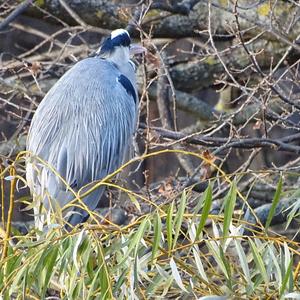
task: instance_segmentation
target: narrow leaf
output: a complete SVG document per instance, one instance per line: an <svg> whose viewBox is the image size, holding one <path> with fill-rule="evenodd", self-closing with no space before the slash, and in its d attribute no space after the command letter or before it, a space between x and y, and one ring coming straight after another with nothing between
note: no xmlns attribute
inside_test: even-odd
<svg viewBox="0 0 300 300"><path fill-rule="evenodd" d="M173 214L174 202L172 202L168 209L166 221L167 233L167 237L168 251L171 252L172 246L172 218Z"/></svg>
<svg viewBox="0 0 300 300"><path fill-rule="evenodd" d="M234 240L235 245L238 255L241 267L242 267L243 273L247 281L248 287L249 285L252 289L252 284L249 267L248 266L247 258L242 246L240 242L241 241Z"/></svg>
<svg viewBox="0 0 300 300"><path fill-rule="evenodd" d="M184 191L181 198L180 204L178 210L176 214L175 223L175 233L173 243L173 249L177 248L176 247L176 244L180 231L184 214L186 206L186 192Z"/></svg>
<svg viewBox="0 0 300 300"><path fill-rule="evenodd" d="M97 271L96 270L95 275L89 289L89 291L87 295L87 299L95 299L95 294L94 296L95 291L97 288L100 278L99 278L101 275L102 268L100 266Z"/></svg>
<svg viewBox="0 0 300 300"><path fill-rule="evenodd" d="M273 199L272 203L267 219L265 226L265 230L267 230L269 227L271 223L272 219L274 216L276 209L277 206L280 199L280 195L281 195L283 181L281 176L277 185L276 191Z"/></svg>
<svg viewBox="0 0 300 300"><path fill-rule="evenodd" d="M233 182L229 191L225 199L224 217L223 230L223 237L229 236L228 235L229 229L231 221L232 221L232 217L236 201L236 184L237 183Z"/></svg>
<svg viewBox="0 0 300 300"><path fill-rule="evenodd" d="M294 292L286 294L283 298L286 299L294 299L299 300L300 298L300 292Z"/></svg>
<svg viewBox="0 0 300 300"><path fill-rule="evenodd" d="M170 263L172 275L174 279L177 284L183 291L187 292L187 291L184 286L182 281L178 270L175 262L173 258L171 258L170 261Z"/></svg>
<svg viewBox="0 0 300 300"><path fill-rule="evenodd" d="M194 246L193 249L193 254L195 258L195 261L196 265L201 277L208 282L209 282L209 281L204 270L204 268L202 264L201 259L198 252L199 252L199 251L198 247Z"/></svg>
<svg viewBox="0 0 300 300"><path fill-rule="evenodd" d="M294 278L290 275L293 275L292 270L293 263L293 259L291 258L290 262L286 270L285 274L283 278L282 284L280 288L280 290L279 297L281 298L286 288L288 282L290 278L292 279Z"/></svg>
<svg viewBox="0 0 300 300"><path fill-rule="evenodd" d="M202 197L203 199L202 201L204 204L202 211L202 213L199 225L198 225L195 238L195 242L197 240L204 227L210 211L212 202L212 189L210 184L209 184Z"/></svg>
<svg viewBox="0 0 300 300"><path fill-rule="evenodd" d="M128 195L131 201L135 206L139 212L141 212L141 208L140 205L135 196L134 196L129 193L128 194Z"/></svg>
<svg viewBox="0 0 300 300"><path fill-rule="evenodd" d="M250 238L249 241L251 249L253 256L255 262L257 267L258 267L263 278L266 284L267 283L269 282L268 276L263 262L263 261L262 257L260 255L258 250L256 246Z"/></svg>
<svg viewBox="0 0 300 300"><path fill-rule="evenodd" d="M76 240L73 250L73 262L75 267L78 273L79 272L80 274L80 267L78 263L77 254L79 250L79 248L82 243L84 238L85 230L82 230L79 234Z"/></svg>
<svg viewBox="0 0 300 300"><path fill-rule="evenodd" d="M54 266L58 255L58 247L53 248L55 249L52 248L44 262L44 268L45 275L44 284L42 292L42 295L45 295L46 291L48 287L49 281L52 275Z"/></svg>
<svg viewBox="0 0 300 300"><path fill-rule="evenodd" d="M127 260L127 258L134 248L135 250L134 252L136 256L136 254L139 246L139 244L144 234L146 227L146 226L148 223L148 218L146 217L142 222L139 227L137 231L134 235L130 242L130 244L125 254L123 260L119 263L122 264Z"/></svg>
<svg viewBox="0 0 300 300"><path fill-rule="evenodd" d="M159 213L157 212L154 222L154 238L153 242L152 249L151 263L153 263L157 253L158 248L160 243L162 227L161 219Z"/></svg>

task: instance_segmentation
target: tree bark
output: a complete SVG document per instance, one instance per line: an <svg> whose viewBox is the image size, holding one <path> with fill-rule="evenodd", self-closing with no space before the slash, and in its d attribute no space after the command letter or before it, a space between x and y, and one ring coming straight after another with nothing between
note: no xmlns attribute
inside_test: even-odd
<svg viewBox="0 0 300 300"><path fill-rule="evenodd" d="M153 1L153 10L150 9L142 25L143 29L147 31L153 27L152 34L156 37L172 37L174 38L192 36L199 36L198 30L202 30L207 28L208 9L208 1L200 1L195 5L191 5L192 9L178 9L178 5L174 4L169 9L158 1ZM112 29L127 26L129 19L128 15L133 14L136 4L141 1L131 1L131 4L125 4L124 1L108 0L70 0L65 1L81 18L86 24ZM275 34L271 32L269 15L272 8L268 1L264 1L259 5L253 5L253 1L247 0L240 0L238 11L240 18L242 29L247 29L251 26L256 25L267 31L269 30L271 36ZM276 26L280 26L279 30L285 31L286 28L290 27L289 38L291 38L299 32L300 24L293 20L294 12L298 9L295 4L284 1L279 1L273 10L273 18L276 19L276 23L272 25L272 30L277 30ZM234 20L234 16L233 12L234 8L233 1L211 0L212 5L211 14L214 20L214 29L219 34L228 34L229 24L233 24ZM74 20L62 7L59 0L46 0L42 1L37 1L37 5L58 17L72 24ZM248 35L257 34L257 28L252 31L248 31ZM33 8L29 13L32 14L38 14L37 10Z"/></svg>

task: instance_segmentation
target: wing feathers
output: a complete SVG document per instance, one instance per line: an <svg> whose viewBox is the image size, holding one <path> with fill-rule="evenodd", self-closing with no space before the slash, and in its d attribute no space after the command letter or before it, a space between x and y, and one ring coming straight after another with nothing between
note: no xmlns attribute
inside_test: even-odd
<svg viewBox="0 0 300 300"><path fill-rule="evenodd" d="M28 144L28 150L45 160L65 178L69 185L79 188L92 181L100 179L117 169L122 163L135 129L136 115L136 92L129 80L124 76L111 64L98 58L88 58L78 63L60 79L45 97L35 113L29 133ZM36 182L31 186L40 186L42 190L51 184L51 196L56 199L64 189L62 185L53 183L51 171L43 167L41 181L33 175L32 168L28 168L28 179ZM94 207L94 203L88 203L89 207ZM95 202L95 195L89 200Z"/></svg>

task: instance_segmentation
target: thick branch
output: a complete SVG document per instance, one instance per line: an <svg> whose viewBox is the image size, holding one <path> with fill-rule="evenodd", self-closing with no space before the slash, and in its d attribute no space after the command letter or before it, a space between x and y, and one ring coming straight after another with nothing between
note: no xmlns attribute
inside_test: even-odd
<svg viewBox="0 0 300 300"><path fill-rule="evenodd" d="M167 1L162 1L154 0L152 6L142 25L147 32L152 27L151 31L155 37L175 37L198 36L197 31L202 30L207 28L207 24L208 8L207 1L192 0L180 1L172 1L172 5ZM126 27L128 20L127 14L131 14L137 5L123 3L125 1L91 0L67 0L67 5L79 15L82 20L88 24L111 29L118 27ZM237 9L241 19L242 29L247 29L254 25L270 28L270 15L271 7L263 3L249 10L241 9ZM232 2L217 0L213 0L212 3L214 5L212 15L215 21L214 25L218 34L224 34L228 35L228 24L233 24L234 20L233 7ZM293 14L297 10L297 6L283 1L279 1L272 13L272 17L280 24L281 28L276 28L274 23L270 30L270 34L277 37L274 33L280 30L284 31L290 24ZM72 24L75 21L61 7L59 0L50 0L38 2L41 7ZM292 26L291 35L295 32L299 32L300 25L296 23ZM246 4L253 4L249 1L242 1ZM288 40L292 40L292 37L287 37ZM32 13L37 13L37 11L32 10ZM257 30L254 30L254 34L257 34ZM136 1L137 4L142 1Z"/></svg>
<svg viewBox="0 0 300 300"><path fill-rule="evenodd" d="M8 15L0 24L0 31L2 31L4 29L20 15L32 4L33 0L26 0L20 4L15 8L13 12Z"/></svg>
<svg viewBox="0 0 300 300"><path fill-rule="evenodd" d="M199 90L217 83L226 75L224 68L220 60L215 55L210 55L203 59L200 56L199 60L195 60L177 64L170 68L170 73L176 88L183 91L188 91ZM257 64L263 69L269 70L270 65L275 65L281 59L287 48L283 45L275 41L271 42L261 39L252 43L248 46L253 53L257 53L256 58ZM220 51L222 59L228 69L231 70L231 74L240 80L246 79L253 71L250 67L252 63L248 55L241 46L229 48L224 52ZM297 60L300 54L294 55L293 60Z"/></svg>
<svg viewBox="0 0 300 300"><path fill-rule="evenodd" d="M184 142L196 145L199 145L211 148L222 147L222 150L230 148L250 149L257 148L268 148L275 149L278 151L284 151L293 153L300 154L300 147L289 143L291 142L300 141L300 135L299 133L285 137L280 139L258 138L227 138L213 137L201 135L193 135L187 136L180 132L176 132L156 127L152 127L149 129L153 130L163 138ZM141 124L140 127L145 129L145 126Z"/></svg>

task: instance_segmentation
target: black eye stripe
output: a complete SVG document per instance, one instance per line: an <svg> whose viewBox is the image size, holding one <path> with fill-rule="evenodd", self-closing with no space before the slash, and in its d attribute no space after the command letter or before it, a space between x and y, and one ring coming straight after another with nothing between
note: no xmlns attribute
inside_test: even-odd
<svg viewBox="0 0 300 300"><path fill-rule="evenodd" d="M127 33L123 33L119 35L118 35L112 39L110 40L112 44L112 45L116 46L120 46L129 47L131 42L131 40Z"/></svg>
<svg viewBox="0 0 300 300"><path fill-rule="evenodd" d="M124 33L119 35L118 35L112 39L111 38L110 36L105 39L101 47L99 55L100 54L101 54L113 51L115 47L121 46L125 47L129 47L131 42L131 40L128 34Z"/></svg>

